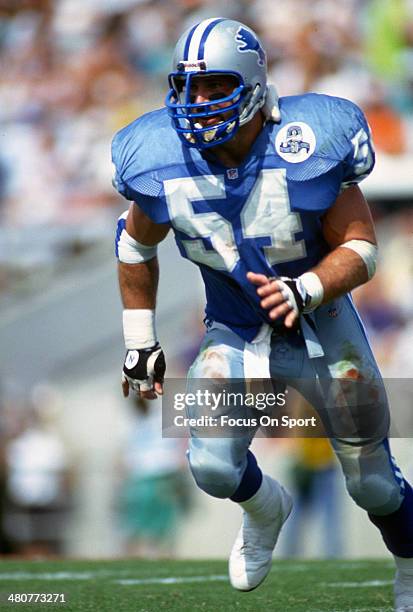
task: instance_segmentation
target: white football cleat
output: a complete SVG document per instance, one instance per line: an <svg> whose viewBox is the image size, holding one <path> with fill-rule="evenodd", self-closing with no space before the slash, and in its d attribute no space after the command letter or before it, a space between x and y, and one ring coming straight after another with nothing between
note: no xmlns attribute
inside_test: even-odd
<svg viewBox="0 0 413 612"><path fill-rule="evenodd" d="M395 612L413 612L413 571L406 571L398 569L396 572L394 587L395 601Z"/></svg>
<svg viewBox="0 0 413 612"><path fill-rule="evenodd" d="M262 484L256 494L249 500L240 504L244 509L243 522L231 552L229 563L229 575L232 586L238 590L245 591L253 590L260 585L270 571L272 563L272 555L280 532L292 509L292 499L288 492L277 482L268 476L264 475Z"/></svg>

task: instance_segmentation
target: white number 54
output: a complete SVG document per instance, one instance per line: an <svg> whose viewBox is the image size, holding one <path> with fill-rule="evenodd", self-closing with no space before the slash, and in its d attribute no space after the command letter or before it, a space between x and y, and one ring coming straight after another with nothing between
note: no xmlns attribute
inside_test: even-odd
<svg viewBox="0 0 413 612"><path fill-rule="evenodd" d="M213 175L165 180L163 185L172 225L178 230L195 239L182 241L189 259L219 270L233 271L240 258L231 223L216 212L196 213L191 203L201 200L222 199L226 197L223 179ZM306 257L305 240L295 240L295 234L302 230L300 214L291 212L285 169L264 169L260 174L241 212L242 231L245 238L267 237L271 245L262 247L269 266ZM210 238L214 250L206 249L202 238Z"/></svg>

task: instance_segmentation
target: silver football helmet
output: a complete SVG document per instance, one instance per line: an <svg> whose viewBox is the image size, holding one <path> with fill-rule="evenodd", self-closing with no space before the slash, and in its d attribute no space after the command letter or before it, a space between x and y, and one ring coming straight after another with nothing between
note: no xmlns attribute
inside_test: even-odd
<svg viewBox="0 0 413 612"><path fill-rule="evenodd" d="M203 21L187 30L178 40L173 57L173 70L169 75L170 90L165 102L177 133L186 145L203 149L223 143L233 137L239 127L247 123L263 105L265 101L267 78L266 54L258 37L249 27L237 21L224 18L211 18ZM220 99L196 104L191 102L190 91L192 78L212 74L223 74L235 76L238 84L230 95ZM222 115L222 108L216 106L226 102L225 113L231 113L226 120L212 126L203 127L199 119Z"/></svg>

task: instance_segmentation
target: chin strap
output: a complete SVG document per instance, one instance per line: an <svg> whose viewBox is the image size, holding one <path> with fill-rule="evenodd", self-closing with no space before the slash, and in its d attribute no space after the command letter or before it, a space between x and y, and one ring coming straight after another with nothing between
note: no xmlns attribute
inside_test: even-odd
<svg viewBox="0 0 413 612"><path fill-rule="evenodd" d="M266 89L265 102L262 108L262 111L267 121L272 121L278 124L281 120L281 116L278 101L279 97L276 89L273 84L268 84Z"/></svg>

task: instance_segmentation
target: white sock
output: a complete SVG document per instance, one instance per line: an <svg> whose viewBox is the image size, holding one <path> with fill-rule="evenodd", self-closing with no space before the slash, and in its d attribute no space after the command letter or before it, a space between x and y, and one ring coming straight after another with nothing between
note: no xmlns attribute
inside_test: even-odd
<svg viewBox="0 0 413 612"><path fill-rule="evenodd" d="M238 504L252 517L261 520L272 520L279 510L279 506L281 503L281 486L278 482L266 475L263 475L262 482L257 492L249 499ZM278 486L279 493L278 498L274 500L274 492Z"/></svg>

